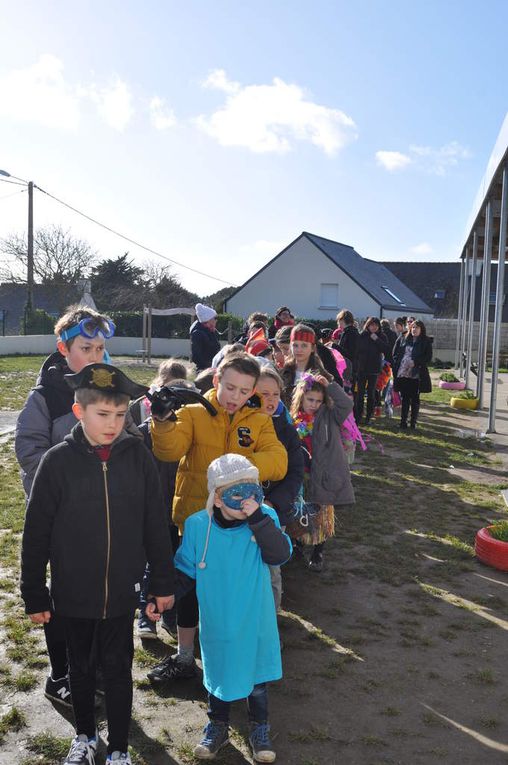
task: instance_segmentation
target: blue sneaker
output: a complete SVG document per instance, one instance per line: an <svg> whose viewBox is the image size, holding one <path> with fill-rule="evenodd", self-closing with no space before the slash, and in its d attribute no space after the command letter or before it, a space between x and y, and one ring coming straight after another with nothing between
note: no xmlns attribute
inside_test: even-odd
<svg viewBox="0 0 508 765"><path fill-rule="evenodd" d="M249 740L253 753L253 758L255 762L264 763L270 763L274 762L276 758L276 754L273 748L269 735L270 731L270 727L268 723L252 723Z"/></svg>
<svg viewBox="0 0 508 765"><path fill-rule="evenodd" d="M224 723L210 721L204 729L204 735L202 741L194 748L194 755L199 759L214 759L217 755L220 749L229 742L228 732L229 730L228 725Z"/></svg>
<svg viewBox="0 0 508 765"><path fill-rule="evenodd" d="M139 617L138 624L137 632L137 636L143 640L146 639L157 639L156 623L150 620L147 616L144 615Z"/></svg>

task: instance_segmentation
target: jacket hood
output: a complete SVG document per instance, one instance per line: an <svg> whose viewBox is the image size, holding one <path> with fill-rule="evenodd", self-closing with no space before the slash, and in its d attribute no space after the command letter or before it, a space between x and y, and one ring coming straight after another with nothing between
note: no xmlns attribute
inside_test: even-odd
<svg viewBox="0 0 508 765"><path fill-rule="evenodd" d="M70 389L64 378L64 374L72 374L72 370L68 366L64 356L58 351L54 351L44 362L40 370L36 383L37 386L42 385L59 389L69 393Z"/></svg>

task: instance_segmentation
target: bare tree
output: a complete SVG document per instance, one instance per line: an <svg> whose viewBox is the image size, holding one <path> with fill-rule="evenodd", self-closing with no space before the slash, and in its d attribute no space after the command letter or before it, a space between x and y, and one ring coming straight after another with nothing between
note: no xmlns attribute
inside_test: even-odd
<svg viewBox="0 0 508 765"><path fill-rule="evenodd" d="M58 226L53 225L38 229L34 233L34 275L36 282L43 284L68 285L75 285L78 280L88 276L90 270L97 259L97 254L86 241L74 238L69 230L65 230ZM3 268L0 272L0 276L3 280L21 283L26 281L27 263L27 242L26 235L13 234L0 241L0 251L10 260L11 266Z"/></svg>

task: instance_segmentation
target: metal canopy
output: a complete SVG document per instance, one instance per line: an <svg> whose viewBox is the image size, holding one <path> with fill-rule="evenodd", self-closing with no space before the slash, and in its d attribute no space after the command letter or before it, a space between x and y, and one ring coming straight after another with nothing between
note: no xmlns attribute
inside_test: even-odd
<svg viewBox="0 0 508 765"><path fill-rule="evenodd" d="M480 409L483 404L483 390L488 350L488 312L491 262L498 261L497 273L494 326L492 341L492 380L490 396L488 432L495 432L497 383L499 367L501 324L504 299L505 267L507 252L508 204L508 118L507 114L492 153L470 214L464 238L464 245L460 256L462 261L459 301L456 357L460 373L468 386L471 370L477 370L476 392ZM477 278L482 277L480 320L478 349L474 350L474 306Z"/></svg>

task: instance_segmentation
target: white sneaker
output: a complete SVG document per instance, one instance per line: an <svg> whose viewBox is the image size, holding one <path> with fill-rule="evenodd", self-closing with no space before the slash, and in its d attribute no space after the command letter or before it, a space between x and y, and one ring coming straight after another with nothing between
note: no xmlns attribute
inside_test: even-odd
<svg viewBox="0 0 508 765"><path fill-rule="evenodd" d="M118 751L113 751L107 758L106 763L115 762L119 763L123 763L127 765L132 765L131 759L129 753L122 752Z"/></svg>
<svg viewBox="0 0 508 765"><path fill-rule="evenodd" d="M73 740L68 754L63 764L64 765L95 765L95 756L97 748L97 736L90 739L84 734L78 734Z"/></svg>

